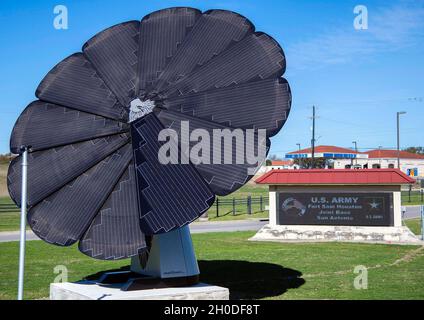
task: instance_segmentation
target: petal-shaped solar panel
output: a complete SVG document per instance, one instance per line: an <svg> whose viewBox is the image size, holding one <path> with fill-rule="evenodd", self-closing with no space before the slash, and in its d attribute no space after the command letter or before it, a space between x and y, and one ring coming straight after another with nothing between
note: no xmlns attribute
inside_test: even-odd
<svg viewBox="0 0 424 320"><path fill-rule="evenodd" d="M36 90L37 101L32 102L19 116L12 133L9 149L17 154L22 146L30 146L28 160L28 222L39 238L56 245L67 246L79 241L80 251L94 258L108 260L120 259L138 255L147 250L146 236L172 231L190 223L209 209L217 195L227 195L244 185L264 161L270 146L269 138L277 134L284 124L290 111L291 97L289 84L282 76L286 67L284 52L276 41L266 34L255 31L252 22L237 13L223 10L210 10L203 13L194 8L167 8L151 13L139 21L129 21L111 27L97 34L84 44L82 51L65 58L46 75ZM248 136L252 130L251 139L237 145L237 135L227 146L212 140L202 141L211 153L200 152L198 140L191 138L200 132L214 138L217 131ZM8 191L15 202L21 206L21 155L11 162L8 174ZM238 155L245 152L253 154L261 148L266 151L250 161L239 161ZM164 164L158 153L165 146L178 151L168 153L172 163ZM180 138L164 140L159 137L165 132L174 132ZM201 157L191 158L194 149ZM190 137L183 145L183 134ZM233 152L227 157L230 148Z"/></svg>

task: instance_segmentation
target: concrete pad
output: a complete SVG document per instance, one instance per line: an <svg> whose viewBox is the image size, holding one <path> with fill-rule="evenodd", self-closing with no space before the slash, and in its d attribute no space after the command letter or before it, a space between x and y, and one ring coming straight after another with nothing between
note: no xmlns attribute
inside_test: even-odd
<svg viewBox="0 0 424 320"><path fill-rule="evenodd" d="M86 281L82 281L77 283L50 283L50 300L229 300L229 290L226 288L200 283L196 285L187 287L156 289L129 291L121 291L122 285L117 285L99 286L96 282Z"/></svg>
<svg viewBox="0 0 424 320"><path fill-rule="evenodd" d="M333 241L346 242L359 242L372 243L395 244L403 244L424 245L424 243L420 238L416 236L405 226L399 227L373 227L351 226L330 226L296 225L275 225L267 224L248 240L255 241L297 242L329 242Z"/></svg>

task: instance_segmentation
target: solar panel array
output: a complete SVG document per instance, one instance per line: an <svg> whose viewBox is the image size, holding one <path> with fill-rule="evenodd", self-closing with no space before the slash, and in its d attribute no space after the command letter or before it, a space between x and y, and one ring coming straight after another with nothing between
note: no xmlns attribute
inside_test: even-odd
<svg viewBox="0 0 424 320"><path fill-rule="evenodd" d="M158 152L163 144L157 138L162 129L172 129L181 134L182 121L188 121L191 131L202 129L211 134L215 130L233 130L264 129L266 133L263 137L255 133L253 141L245 144L242 149L256 150L261 144L269 151L271 137L277 134L286 121L291 105L291 95L288 83L282 76L286 68L284 53L276 41L264 33L255 32L253 24L246 18L236 13L223 10L210 10L203 13L195 8L167 8L151 13L139 21L129 21L111 27L99 33L85 43L81 51L64 59L47 74L36 90L37 100L28 105L18 119L13 130L10 143L11 152L18 153L22 145L31 146L28 162L28 222L34 232L45 241L62 246L69 246L79 241L80 251L94 258L108 260L122 259L143 253L146 249L146 236L170 231L188 224L204 213L213 203L216 195L227 195L244 185L265 159L260 159L255 163L236 163L234 148L231 163L195 163L188 161L190 154L174 141L180 162L166 165L159 163ZM19 206L21 193L21 155L11 162L8 174L8 186L11 197ZM137 99L155 103L155 110L129 123L130 104ZM227 147L210 142L211 153L218 152L222 160ZM233 144L229 147L242 148Z"/></svg>

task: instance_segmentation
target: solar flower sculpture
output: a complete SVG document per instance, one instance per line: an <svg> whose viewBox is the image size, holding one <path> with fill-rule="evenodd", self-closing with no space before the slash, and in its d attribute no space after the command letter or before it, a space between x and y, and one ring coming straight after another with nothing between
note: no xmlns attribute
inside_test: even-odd
<svg viewBox="0 0 424 320"><path fill-rule="evenodd" d="M94 258L108 260L138 257L141 269L149 270L149 261L170 259L163 255L192 255L191 241L187 225L208 210L217 195L228 195L248 182L264 159L252 163L245 161L235 161L235 151L229 161L212 161L224 159L224 145L210 141L210 161L192 161L189 149L197 144L190 137L186 147L174 139L160 140L161 133L172 130L182 136L200 129L213 136L215 130L244 132L262 129L266 133L263 139L255 132L252 149L262 145L269 151L269 137L276 135L287 119L291 103L290 87L282 76L285 70L285 57L279 44L265 33L255 31L252 22L237 13L223 10L210 10L203 13L195 8L167 8L151 13L139 21L129 21L111 27L97 34L83 45L82 52L75 53L61 61L43 78L36 91L37 100L29 104L19 117L13 129L10 145L11 152L20 153L21 146L30 146L28 158L28 223L35 234L46 242L61 246L69 246L77 242L80 252ZM11 162L8 174L9 193L16 204L21 206L21 155ZM177 146L179 152L169 164L162 163L158 155L165 144ZM175 233L185 241L180 251L176 249ZM172 277L187 276L191 272L176 273ZM242 146L247 151L251 146L246 140ZM160 252L152 253L156 241ZM199 274L195 265L190 275ZM165 277L166 272L160 272L158 277Z"/></svg>

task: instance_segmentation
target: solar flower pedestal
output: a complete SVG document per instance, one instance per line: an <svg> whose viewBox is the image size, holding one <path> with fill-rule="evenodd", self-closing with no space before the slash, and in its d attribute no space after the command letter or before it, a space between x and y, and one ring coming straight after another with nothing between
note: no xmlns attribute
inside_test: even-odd
<svg viewBox="0 0 424 320"><path fill-rule="evenodd" d="M162 270L171 271L185 259L187 268L180 274L189 277L198 275L193 253L186 250L187 246L174 250L166 245L169 236L179 234L184 245L190 243L187 225L205 213L214 202L216 195L223 196L230 194L248 182L265 160L270 144L270 138L278 133L287 119L291 104L290 86L283 76L286 66L283 50L276 41L265 33L257 32L248 19L236 13L224 10L209 10L203 13L197 9L180 7L165 9L149 14L138 21L128 21L103 30L85 43L82 50L62 60L42 80L36 91L37 100L29 104L19 117L13 129L10 145L11 153L18 153L21 145L31 145L28 155L28 224L36 235L46 242L60 246L70 246L78 243L78 249L87 256L102 260L134 259L133 269L152 274L161 279L168 278ZM234 149L211 139L204 143L210 152L202 154L202 161L192 161L192 151L199 142L191 138L200 132L212 137L216 131L236 134L246 138ZM11 163L7 177L9 193L16 204L21 206L21 156L17 156ZM165 145L178 153L170 152L168 164L161 161L161 151ZM258 149L266 150L252 161L245 160ZM161 139L172 130L180 139ZM240 150L246 151L242 162L238 157Z"/></svg>
<svg viewBox="0 0 424 320"><path fill-rule="evenodd" d="M194 285L199 282L199 270L192 243L189 227L185 226L170 232L153 236L151 242L151 247L149 251L137 256L131 257L131 263L130 270L126 271L108 272L104 273L98 282L102 284L123 284L121 289L125 291L172 287L178 287Z"/></svg>
<svg viewBox="0 0 424 320"><path fill-rule="evenodd" d="M126 271L105 272L99 279L81 281L77 283L56 283L50 285L50 300L125 300L129 299L134 300L225 300L229 300L229 289L199 282L199 270L192 243L188 225L167 233L153 236L151 247L148 255L144 254L132 257L130 269Z"/></svg>

